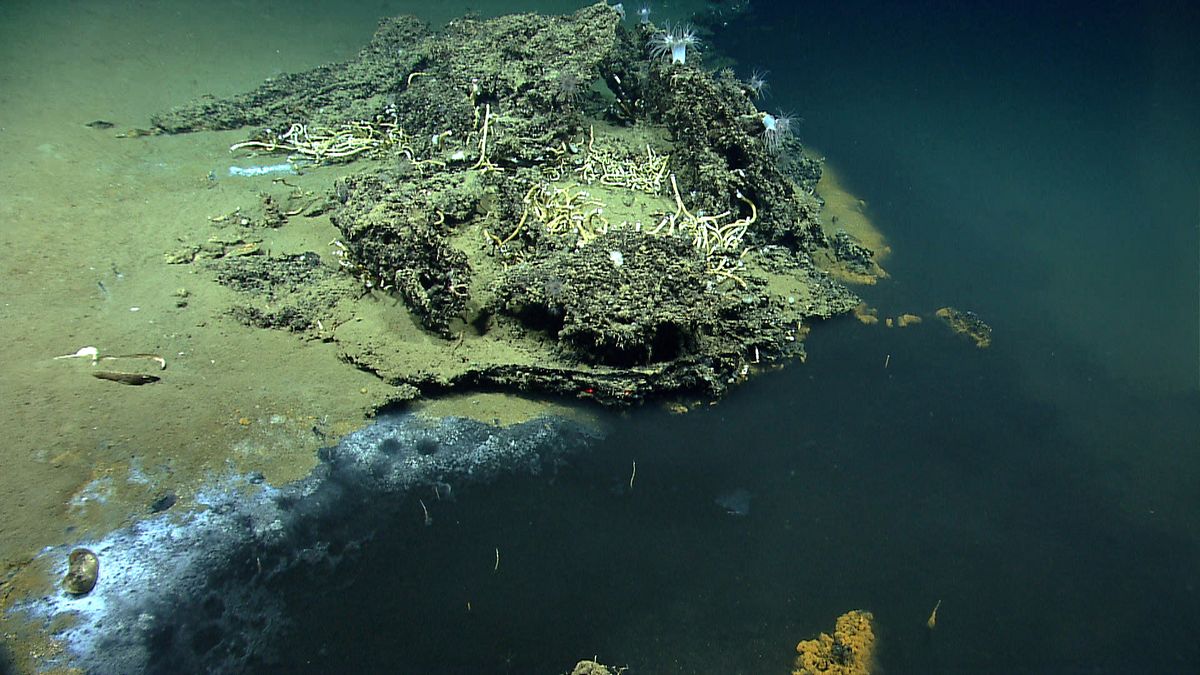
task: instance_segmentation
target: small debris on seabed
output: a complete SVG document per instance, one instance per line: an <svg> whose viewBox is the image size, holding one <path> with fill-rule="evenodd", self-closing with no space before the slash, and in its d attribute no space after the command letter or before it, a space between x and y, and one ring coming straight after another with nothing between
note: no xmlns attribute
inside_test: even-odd
<svg viewBox="0 0 1200 675"><path fill-rule="evenodd" d="M137 386L149 384L160 381L159 377L152 375L114 371L97 371L92 373L92 376L96 378L133 386Z"/></svg>

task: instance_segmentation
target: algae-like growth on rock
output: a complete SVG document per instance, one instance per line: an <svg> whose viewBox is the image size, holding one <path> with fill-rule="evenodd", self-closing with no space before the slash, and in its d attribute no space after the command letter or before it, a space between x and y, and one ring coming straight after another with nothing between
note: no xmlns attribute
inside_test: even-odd
<svg viewBox="0 0 1200 675"><path fill-rule="evenodd" d="M223 280L262 276L274 309L242 308L236 315L254 325L285 328L339 344L345 360L398 386L396 399L452 390L498 388L590 398L606 404L629 404L657 394L682 393L718 397L759 363L802 356L807 323L851 311L859 299L817 265L847 257L869 271L872 252L821 231L818 163L804 156L796 139L778 137L777 119L755 109L752 89L728 72L707 73L696 61L661 58L651 46L659 32L652 24L626 24L617 9L600 3L559 18L523 13L490 20L458 19L437 33L410 16L384 20L370 43L353 60L275 79L251 92L223 100L207 99L155 117L155 126L166 132L257 127L253 137L234 147L240 152L289 152L295 161L325 164L356 162L355 169L329 186L327 198L263 207L268 214L330 216L340 235L323 257L288 258L253 249L255 218L247 219L212 256Z"/></svg>
<svg viewBox="0 0 1200 675"><path fill-rule="evenodd" d="M799 642L796 648L797 655L792 675L814 675L818 673L827 673L839 675L867 675L874 670L874 648L875 638L873 628L874 617L870 612L855 610L839 616L833 635L822 633L816 638Z"/></svg>

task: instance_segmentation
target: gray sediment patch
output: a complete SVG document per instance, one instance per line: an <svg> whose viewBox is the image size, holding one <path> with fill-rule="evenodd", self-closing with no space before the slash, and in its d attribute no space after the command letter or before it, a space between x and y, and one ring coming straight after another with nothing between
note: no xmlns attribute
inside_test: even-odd
<svg viewBox="0 0 1200 675"><path fill-rule="evenodd" d="M308 477L282 487L271 486L255 475L232 475L215 480L195 497L198 508L180 513L162 512L96 539L44 550L41 555L57 562L53 572L65 575L68 550L85 545L100 558L100 577L95 589L85 596L72 596L57 587L46 595L19 603L11 610L43 624L66 647L61 657L43 667L77 667L88 673L173 672L237 672L274 662L274 650L292 619L286 614L285 599L300 579L328 579L344 559L358 555L369 540L395 516L411 492L422 487L449 497L458 486L490 482L505 474L540 474L600 438L596 429L565 418L547 416L503 428L459 417L432 419L399 413L385 416L320 453L321 461Z"/></svg>

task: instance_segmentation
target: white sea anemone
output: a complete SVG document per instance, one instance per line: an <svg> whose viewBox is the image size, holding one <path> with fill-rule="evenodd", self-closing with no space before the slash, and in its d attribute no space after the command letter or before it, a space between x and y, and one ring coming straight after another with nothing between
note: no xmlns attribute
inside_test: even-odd
<svg viewBox="0 0 1200 675"><path fill-rule="evenodd" d="M769 88L769 84L766 79L767 73L764 71L754 70L745 84L748 93L755 98L762 98L766 93Z"/></svg>
<svg viewBox="0 0 1200 675"><path fill-rule="evenodd" d="M687 47L698 47L700 41L690 26L671 25L667 24L663 31L654 34L648 42L650 53L653 58L670 58L671 62L677 64L686 64Z"/></svg>
<svg viewBox="0 0 1200 675"><path fill-rule="evenodd" d="M774 115L767 113L762 113L762 121L764 128L763 141L769 151L777 154L782 148L784 142L791 133L792 116L785 114Z"/></svg>

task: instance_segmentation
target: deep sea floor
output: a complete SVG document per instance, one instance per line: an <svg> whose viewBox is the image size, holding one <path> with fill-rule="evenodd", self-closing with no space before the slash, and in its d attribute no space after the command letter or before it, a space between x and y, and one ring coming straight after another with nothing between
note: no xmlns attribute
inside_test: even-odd
<svg viewBox="0 0 1200 675"><path fill-rule="evenodd" d="M1200 14L1189 3L882 3L853 0L823 4L755 3L755 12L710 37L709 58L731 57L738 74L767 69L772 85L764 109L795 113L799 138L829 158L892 244L891 278L860 293L885 316L911 312L928 317L914 328L889 329L844 318L813 328L806 362L758 376L718 405L677 417L654 407L603 416L603 434L536 473L506 474L497 481L399 498L335 480L283 521L302 546L267 557L240 543L205 575L222 589L258 579L263 561L286 560L271 577L268 603L282 622L245 628L273 639L260 672L561 673L589 657L645 673L788 673L797 641L831 630L837 615L858 608L875 614L879 670L890 673L1200 673L1200 419L1198 269L1200 206ZM98 28L109 9L94 4L87 15L17 3L0 11L72 39L5 39L4 107L0 131L6 181L22 180L25 192L0 205L14 213L53 201L45 222L85 227L78 214L91 208L100 223L136 223L147 195L121 193L118 186L157 156L78 155L87 146L60 129L111 116L127 127L198 91L237 92L267 76L347 56L365 41L377 14L414 10L395 0L381 8L319 3L231 3L203 26L175 19L173 33L143 24L199 7L122 9L139 40L129 44ZM995 329L993 347L981 351L931 318L945 304L975 311ZM228 641L180 615L189 643L151 642L151 664L170 664ZM19 277L62 298L96 283L86 272L44 282L33 265ZM81 210L60 187L88 181L90 200ZM248 521L231 517L220 525L239 542ZM529 9L485 2L487 14ZM231 500L220 517L258 502ZM110 89L129 82L135 93L113 98ZM35 362L28 345L13 345L24 361ZM25 492L0 495L25 505ZM925 623L939 605L936 630Z"/></svg>
<svg viewBox="0 0 1200 675"><path fill-rule="evenodd" d="M588 655L645 673L787 673L795 642L831 628L834 617L851 609L868 609L876 616L880 664L891 672L1009 672L1013 671L1181 672L1200 657L1189 637L1200 616L1182 585L1195 577L1188 543L1167 531L1152 504L1134 514L1120 508L1128 489L1117 467L1097 466L1054 409L1019 393L1001 350L980 352L936 325L878 340L845 323L824 328L808 365L764 377L720 406L681 418L646 411L612 420L610 437L551 476L519 478L461 492L457 502L433 505L429 526L414 502L392 532L380 535L322 589L305 585L288 599L291 616L303 619L288 643L286 669L319 673L338 663L376 672L559 672ZM746 515L732 515L716 500L738 488L751 494ZM942 601L936 631L924 624L936 602ZM888 369L866 355L885 350L892 356Z"/></svg>

